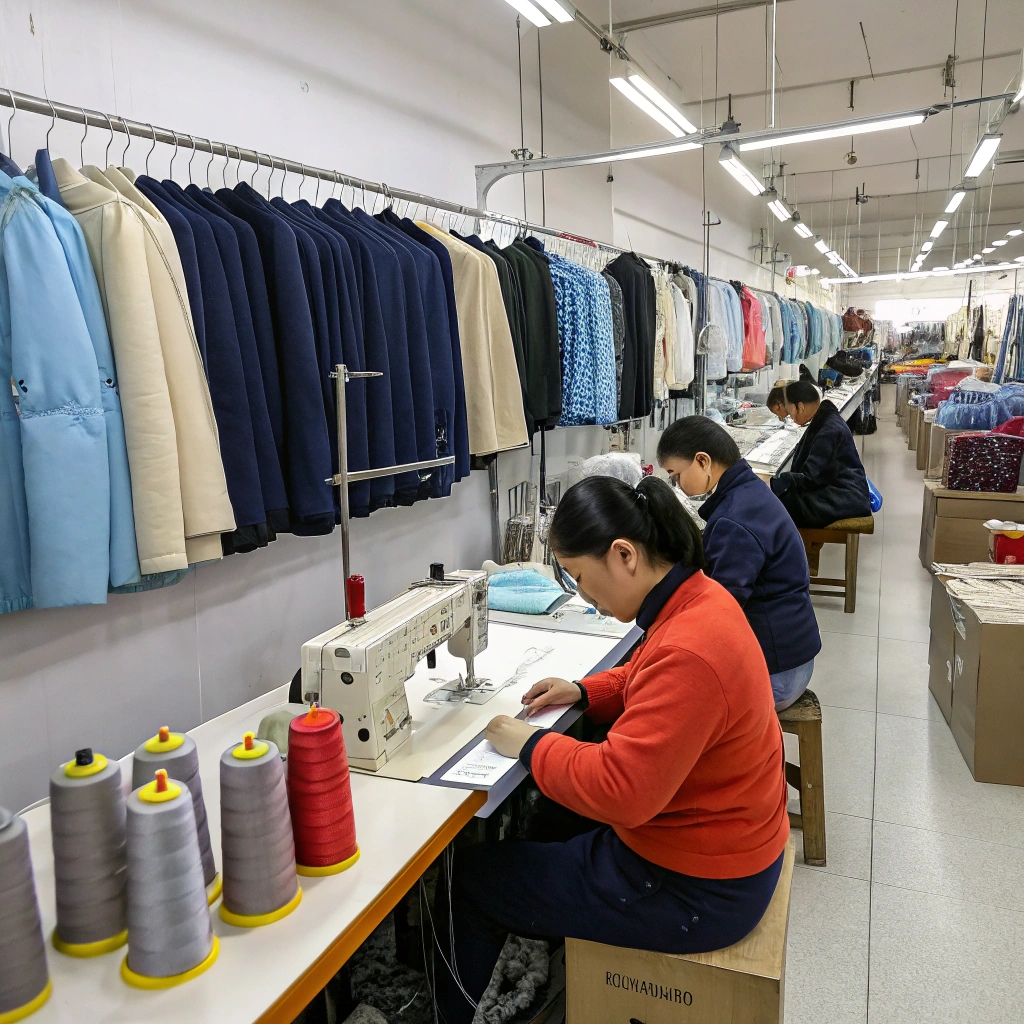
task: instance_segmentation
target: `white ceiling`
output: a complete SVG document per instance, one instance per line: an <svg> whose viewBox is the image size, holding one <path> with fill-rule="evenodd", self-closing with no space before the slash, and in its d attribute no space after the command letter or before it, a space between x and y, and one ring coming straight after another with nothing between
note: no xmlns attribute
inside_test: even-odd
<svg viewBox="0 0 1024 1024"><path fill-rule="evenodd" d="M808 225L864 272L896 270L897 252L904 270L943 209L996 105L991 103L939 113L920 126L859 136L854 141L857 164L849 165L850 137L776 149L773 156L786 162L775 184ZM951 91L943 87L942 68L954 48L955 0L778 0L776 125L789 127L905 110L951 100ZM672 79L685 111L694 123L716 124L725 119L730 92L733 114L746 132L767 126L769 117L766 18L770 5L626 31L623 45L656 80ZM960 0L956 31L956 101L1001 93L1017 85L1024 42L1024 1L1013 0ZM1001 164L982 177L932 252L926 267L953 265L1024 222L1024 164ZM709 175L716 178L710 201L729 202L730 214L757 228L775 229L774 219L708 160ZM713 0L613 0L613 31L619 23L673 12L714 9ZM612 101L616 145L665 137L658 126L616 94ZM659 171L684 183L701 173L699 153L658 158ZM1024 150L1024 112L1006 117L1000 154ZM800 242L785 225L778 238L799 262L814 262L810 242ZM608 4L602 0L583 0L578 5L597 23L608 24ZM1024 254L1023 234L992 255L1011 257ZM760 156L770 176L772 152L743 157L756 172ZM858 208L853 194L861 185L871 200ZM854 80L854 110L850 109L850 80ZM860 22L870 51L870 69Z"/></svg>

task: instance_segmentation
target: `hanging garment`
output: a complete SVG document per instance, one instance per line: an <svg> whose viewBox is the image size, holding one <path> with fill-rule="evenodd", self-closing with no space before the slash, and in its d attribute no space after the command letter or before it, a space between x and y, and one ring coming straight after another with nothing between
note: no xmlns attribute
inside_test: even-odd
<svg viewBox="0 0 1024 1024"><path fill-rule="evenodd" d="M332 459L326 419L323 412L313 323L295 236L287 224L265 203L253 203L228 188L217 191L216 198L235 216L250 225L256 237L269 301L278 358L285 456L281 461L287 492L292 533L303 535L324 535L334 529L334 502L331 487L326 481L332 474ZM309 396L316 395L321 405L319 410Z"/></svg>
<svg viewBox="0 0 1024 1024"><path fill-rule="evenodd" d="M683 291L673 279L671 291L675 312L676 333L675 344L669 351L666 381L671 392L684 389L691 384L695 376L694 365L694 338L691 308Z"/></svg>
<svg viewBox="0 0 1024 1024"><path fill-rule="evenodd" d="M64 208L48 149L37 150L34 167L29 168L27 177L34 180L40 192L47 198Z"/></svg>
<svg viewBox="0 0 1024 1024"><path fill-rule="evenodd" d="M623 253L608 265L606 271L618 281L623 293L625 331L623 353L622 391L618 419L645 417L650 414L653 404L654 351L656 331L656 301L654 281L648 264L634 253Z"/></svg>
<svg viewBox="0 0 1024 1024"><path fill-rule="evenodd" d="M73 169L66 161L59 158L53 165L65 204L81 225L104 302L110 336L116 359L131 477L137 545L142 575L187 567L178 449L154 284L164 279L171 294L175 292L166 264L150 265L147 251L157 247L138 210L111 187L95 183ZM160 292L161 313L183 319L180 300L173 311L163 302L165 291Z"/></svg>
<svg viewBox="0 0 1024 1024"><path fill-rule="evenodd" d="M105 419L94 347L62 246L35 187L0 173L0 381L0 507L0 613L36 607L105 603L108 582L111 514Z"/></svg>
<svg viewBox="0 0 1024 1024"><path fill-rule="evenodd" d="M782 361L782 351L785 344L785 326L782 311L782 303L774 293L769 293L765 296L769 306L772 329L772 346L769 353L771 365L776 366Z"/></svg>
<svg viewBox="0 0 1024 1024"><path fill-rule="evenodd" d="M663 270L658 270L652 273L655 281L656 309L656 330L653 373L654 398L663 401L667 399L669 394L668 375L669 351L676 346L677 332L675 309L668 274Z"/></svg>
<svg viewBox="0 0 1024 1024"><path fill-rule="evenodd" d="M615 358L616 386L616 405L617 409L621 407L622 373L623 367L623 349L625 332L623 294L621 287L616 279L604 269L602 276L608 284L612 311L613 342Z"/></svg>
<svg viewBox="0 0 1024 1024"><path fill-rule="evenodd" d="M766 366L766 341L762 309L758 298L747 288L741 285L739 293L744 320L744 338L742 362L743 372L758 370Z"/></svg>
<svg viewBox="0 0 1024 1024"><path fill-rule="evenodd" d="M744 323L743 309L738 293L734 287L727 282L713 281L713 285L719 290L726 312L727 334L728 341L727 368L729 373L741 372L743 367Z"/></svg>
<svg viewBox="0 0 1024 1024"><path fill-rule="evenodd" d="M213 230L201 215L184 198L179 186L172 182L161 183L141 175L134 184L166 218L168 210L173 208L183 219L194 239L202 288L206 346L205 368L219 433L221 452L229 496L237 528L223 539L223 552L246 551L266 545L268 539L252 425L235 324L225 272Z"/></svg>
<svg viewBox="0 0 1024 1024"><path fill-rule="evenodd" d="M451 256L462 351L470 447L471 454L481 455L525 445L528 439L512 338L501 294L499 279L493 261L470 246L427 222L417 222L418 227L434 236L446 246Z"/></svg>
<svg viewBox="0 0 1024 1024"><path fill-rule="evenodd" d="M617 415L611 305L609 288L601 275L556 254L549 254L548 259L555 293L562 358L562 380L563 390L560 425L607 424L615 422Z"/></svg>
<svg viewBox="0 0 1024 1024"><path fill-rule="evenodd" d="M524 353L527 376L527 391L531 414L536 430L555 425L561 414L561 364L556 303L550 270L544 254L520 239L502 250L519 282L525 317Z"/></svg>
<svg viewBox="0 0 1024 1024"><path fill-rule="evenodd" d="M97 367L106 431L110 497L110 587L115 588L140 582L140 575L131 492L131 482L116 370L99 290L84 236L78 223L62 204L39 199L38 203L49 218L62 247L93 346Z"/></svg>

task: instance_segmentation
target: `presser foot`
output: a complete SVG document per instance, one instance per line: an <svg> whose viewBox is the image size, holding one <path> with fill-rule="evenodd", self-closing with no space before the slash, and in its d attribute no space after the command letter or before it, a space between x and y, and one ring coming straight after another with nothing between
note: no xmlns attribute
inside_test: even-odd
<svg viewBox="0 0 1024 1024"><path fill-rule="evenodd" d="M484 678L477 678L471 683L467 682L460 674L458 678L445 683L441 686L427 694L423 699L427 702L441 704L485 704L503 688Z"/></svg>

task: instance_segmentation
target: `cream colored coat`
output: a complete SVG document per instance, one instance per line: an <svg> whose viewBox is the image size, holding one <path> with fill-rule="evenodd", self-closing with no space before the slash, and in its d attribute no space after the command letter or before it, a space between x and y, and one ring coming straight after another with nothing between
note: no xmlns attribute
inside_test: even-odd
<svg viewBox="0 0 1024 1024"><path fill-rule="evenodd" d="M470 453L480 455L525 445L528 440L515 352L496 269L489 257L427 222L417 222L419 227L435 236L446 246L451 257L464 372Z"/></svg>
<svg viewBox="0 0 1024 1024"><path fill-rule="evenodd" d="M219 534L234 529L210 398L192 326L177 251L168 227L162 241L150 215L122 196L96 168L88 168L90 177L77 172L65 159L54 160L54 170L63 201L82 227L100 288L117 366L127 445L141 572L148 574L183 568L191 562L220 556ZM180 285L170 268L177 263Z"/></svg>

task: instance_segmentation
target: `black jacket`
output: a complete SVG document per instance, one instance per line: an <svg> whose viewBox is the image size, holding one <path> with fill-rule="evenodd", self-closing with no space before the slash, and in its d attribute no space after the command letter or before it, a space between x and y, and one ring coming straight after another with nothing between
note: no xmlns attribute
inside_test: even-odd
<svg viewBox="0 0 1024 1024"><path fill-rule="evenodd" d="M656 298L654 281L648 264L633 253L623 253L606 267L606 272L616 279L623 292L624 332L619 418L624 419L645 417L652 411L654 394L653 380L656 327Z"/></svg>
<svg viewBox="0 0 1024 1024"><path fill-rule="evenodd" d="M867 480L852 433L834 404L824 399L794 452L791 471L778 474L771 481L772 489L786 507L798 527L821 528L841 519L871 515Z"/></svg>
<svg viewBox="0 0 1024 1024"><path fill-rule="evenodd" d="M742 607L762 649L770 674L787 671L811 661L821 649L821 641L810 597L808 568L803 542L788 512L762 481L757 478L745 460L740 460L723 474L713 494L701 506L698 513L707 523L703 538L707 574L731 592Z"/></svg>

